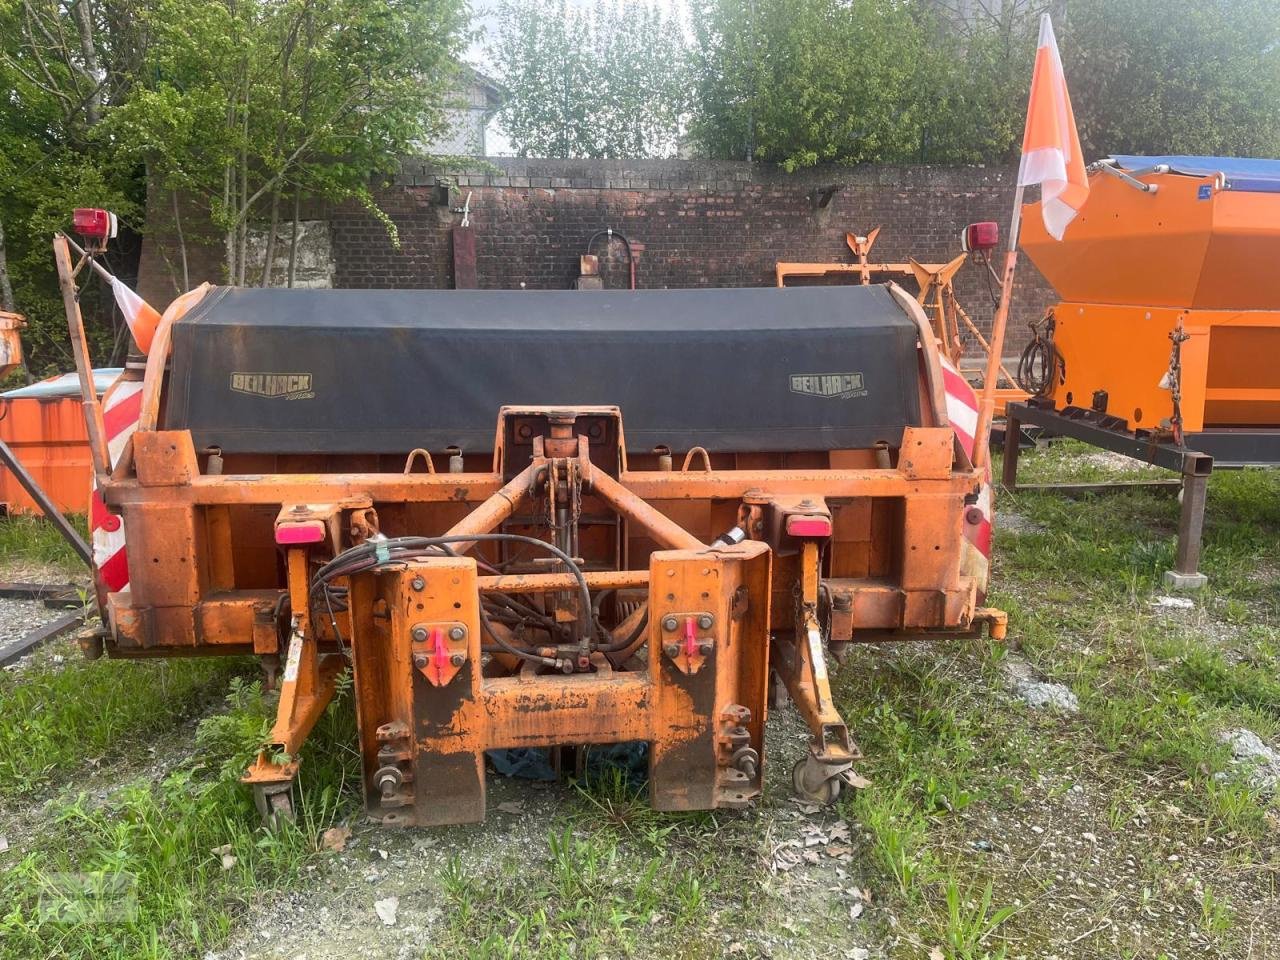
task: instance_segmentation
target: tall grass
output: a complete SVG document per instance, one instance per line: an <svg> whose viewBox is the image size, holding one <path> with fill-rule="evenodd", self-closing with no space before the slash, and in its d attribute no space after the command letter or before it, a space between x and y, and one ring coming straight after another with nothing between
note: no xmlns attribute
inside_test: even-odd
<svg viewBox="0 0 1280 960"><path fill-rule="evenodd" d="M0 798L26 795L55 783L89 759L119 756L142 745L154 745L171 734L174 724L198 713L216 699L234 673L245 670L248 661L207 658L133 662L102 659L90 662L75 656L62 665L31 666L21 671L0 673Z"/></svg>
<svg viewBox="0 0 1280 960"><path fill-rule="evenodd" d="M83 574L87 572L82 560L48 520L40 516L15 515L0 519L0 568L16 565L29 566L49 566L57 568L58 573L64 575ZM88 537L86 516L69 514L68 519L84 537Z"/></svg>
<svg viewBox="0 0 1280 960"><path fill-rule="evenodd" d="M201 723L194 757L155 784L140 778L95 807L84 795L57 810L51 828L34 849L0 878L0 959L29 960L46 957L73 960L151 960L198 956L222 943L254 894L288 883L318 849L320 834L355 802L358 771L352 701L345 684L303 748L298 823L264 829L248 790L237 778L264 739L274 707L257 686L234 679L226 713ZM112 880L110 902L95 905L78 892L85 882L102 886L102 877ZM108 916L94 910L96 905L114 909Z"/></svg>

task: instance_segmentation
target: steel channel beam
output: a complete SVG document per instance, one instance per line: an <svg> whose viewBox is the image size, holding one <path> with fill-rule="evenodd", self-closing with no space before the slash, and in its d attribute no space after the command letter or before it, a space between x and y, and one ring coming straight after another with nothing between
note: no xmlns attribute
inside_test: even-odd
<svg viewBox="0 0 1280 960"><path fill-rule="evenodd" d="M83 607L39 627L26 635L0 647L0 667L6 666L17 661L45 643L66 633L85 622L88 613L87 608Z"/></svg>
<svg viewBox="0 0 1280 960"><path fill-rule="evenodd" d="M0 458L13 473L28 494L64 538L87 565L92 566L92 551L80 534L48 497L43 490L21 463L13 451L4 441L0 440Z"/></svg>
<svg viewBox="0 0 1280 960"><path fill-rule="evenodd" d="M1034 424L1059 435L1065 436L1145 462L1187 475L1206 476L1211 472L1214 462L1212 456L1198 450L1185 449L1172 443L1154 441L1109 428L1082 418L1067 416L1058 411L1022 403L1009 403L1006 408L1006 415L1010 424Z"/></svg>
<svg viewBox="0 0 1280 960"><path fill-rule="evenodd" d="M1217 428L1186 435L1187 443L1213 457L1215 468L1236 468L1254 465L1280 465L1280 429L1252 428Z"/></svg>
<svg viewBox="0 0 1280 960"><path fill-rule="evenodd" d="M71 583L53 584L16 581L12 582L0 581L0 598L11 599L36 600L43 601L48 607L60 607L81 606L76 584Z"/></svg>
<svg viewBox="0 0 1280 960"><path fill-rule="evenodd" d="M507 574L495 576L481 576L477 578L477 585L480 593L541 593L577 589L578 581L571 573L530 574ZM649 570L621 570L616 571L585 572L584 576L590 589L597 590L631 588L645 586L649 581Z"/></svg>

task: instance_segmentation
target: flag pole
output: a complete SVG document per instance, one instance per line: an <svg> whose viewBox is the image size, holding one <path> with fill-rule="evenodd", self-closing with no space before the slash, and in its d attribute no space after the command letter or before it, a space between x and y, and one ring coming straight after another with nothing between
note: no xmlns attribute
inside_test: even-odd
<svg viewBox="0 0 1280 960"><path fill-rule="evenodd" d="M990 432L994 415L995 395L1000 374L1003 344L1013 290L1023 199L1025 187L1020 181L1016 188L1008 238L1008 243L1002 275L1000 300L993 319L992 330L974 443L973 464L976 469L989 463Z"/></svg>
<svg viewBox="0 0 1280 960"><path fill-rule="evenodd" d="M81 391L81 401L85 416L90 456L95 478L100 482L110 474L111 465L102 408L98 398L93 379L93 373L69 248L70 241L63 233L54 233L53 249L76 368Z"/></svg>

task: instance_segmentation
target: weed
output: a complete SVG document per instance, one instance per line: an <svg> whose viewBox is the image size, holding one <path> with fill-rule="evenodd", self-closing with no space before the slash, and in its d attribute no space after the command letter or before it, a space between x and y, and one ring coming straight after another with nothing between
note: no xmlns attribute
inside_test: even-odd
<svg viewBox="0 0 1280 960"><path fill-rule="evenodd" d="M83 575L85 569L83 561L52 524L39 515L13 515L0 520L0 565L7 567L54 567L63 575ZM88 536L86 517L82 515L69 515L68 519L84 538Z"/></svg>
<svg viewBox="0 0 1280 960"><path fill-rule="evenodd" d="M704 879L665 856L636 856L611 827L589 829L566 828L548 834L545 868L508 864L495 875L467 871L459 859L452 859L439 875L450 929L427 952L427 957L585 957L635 953L640 933L652 936L655 930L666 929L672 938L668 947L684 946L698 934L690 926L705 910L706 890Z"/></svg>
<svg viewBox="0 0 1280 960"><path fill-rule="evenodd" d="M913 894L921 878L929 873L930 861L925 852L928 827L926 818L918 811L908 794L908 787L900 784L895 787L884 786L877 789L857 792L852 807L853 816L872 834L872 852L878 866L893 878L903 896Z"/></svg>
<svg viewBox="0 0 1280 960"><path fill-rule="evenodd" d="M1006 955L1003 946L992 953L984 945L990 935L1016 912L1016 908L1009 906L995 908L993 904L993 885L989 881L976 896L973 888L962 890L954 879L948 878L944 880L945 915L943 928L940 932L952 960L999 960Z"/></svg>
<svg viewBox="0 0 1280 960"><path fill-rule="evenodd" d="M61 807L48 834L13 869L0 876L0 901L10 906L0 918L0 957L16 960L40 955L108 960L164 957L205 951L224 940L244 903L254 892L290 881L319 847L319 836L354 799L346 785L355 781L349 745L354 735L351 700L344 696L329 707L303 752L300 819L269 832L262 828L248 791L238 781L244 762L262 743L263 719L269 710L257 685L236 682L228 698L229 713L201 725L194 759L155 784L139 780L121 787L105 804L95 805L84 794ZM97 922L85 913L84 878L108 878L121 892L113 922Z"/></svg>
<svg viewBox="0 0 1280 960"><path fill-rule="evenodd" d="M1200 924L1202 929L1212 937L1222 937L1230 931L1234 922L1234 912L1231 907L1229 899L1221 897L1215 894L1211 887L1205 886L1202 892L1200 904L1201 908Z"/></svg>
<svg viewBox="0 0 1280 960"><path fill-rule="evenodd" d="M246 668L243 660L213 659L182 659L142 662L107 660L89 661L73 658L63 665L32 666L18 673L0 673L0 797L29 794L86 761L119 754L142 743L153 745L158 735L178 721L198 713L209 701L208 691L221 689L231 675Z"/></svg>

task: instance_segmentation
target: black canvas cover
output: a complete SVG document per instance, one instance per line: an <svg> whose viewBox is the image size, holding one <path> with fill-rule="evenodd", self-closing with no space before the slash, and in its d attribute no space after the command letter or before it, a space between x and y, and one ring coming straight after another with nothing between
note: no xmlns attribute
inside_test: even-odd
<svg viewBox="0 0 1280 960"><path fill-rule="evenodd" d="M746 452L854 448L899 441L903 425L918 423L916 326L882 286L628 291L315 290L215 288L174 327L166 426L191 429L197 448L216 446L227 452L402 453L419 446L438 451L453 444L469 452L491 449L501 405L618 405L629 449L646 451L661 443L679 451L699 444L713 450Z"/></svg>

